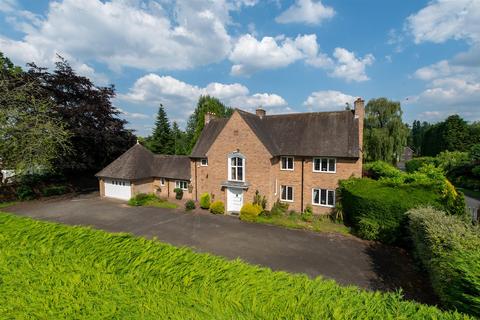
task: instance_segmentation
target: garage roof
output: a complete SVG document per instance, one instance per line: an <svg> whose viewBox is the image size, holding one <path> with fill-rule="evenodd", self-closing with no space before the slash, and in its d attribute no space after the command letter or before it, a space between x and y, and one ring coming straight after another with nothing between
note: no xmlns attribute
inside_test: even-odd
<svg viewBox="0 0 480 320"><path fill-rule="evenodd" d="M98 177L103 177L130 180L136 180L155 177L159 177L183 180L190 180L191 176L190 171L190 160L188 156L158 155L154 154L138 143L132 147L102 170L95 175Z"/></svg>

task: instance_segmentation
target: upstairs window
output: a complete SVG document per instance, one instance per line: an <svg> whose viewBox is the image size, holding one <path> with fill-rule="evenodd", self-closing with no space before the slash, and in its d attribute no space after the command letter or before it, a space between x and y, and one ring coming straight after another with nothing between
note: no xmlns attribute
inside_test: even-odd
<svg viewBox="0 0 480 320"><path fill-rule="evenodd" d="M281 170L289 170L293 171L294 169L294 158L292 157L281 157Z"/></svg>
<svg viewBox="0 0 480 320"><path fill-rule="evenodd" d="M336 159L334 158L314 158L313 161L313 172L320 172L335 173L336 171Z"/></svg>
<svg viewBox="0 0 480 320"><path fill-rule="evenodd" d="M232 156L229 160L229 180L234 181L244 181L244 173L245 159L241 157L237 156Z"/></svg>
<svg viewBox="0 0 480 320"><path fill-rule="evenodd" d="M201 166L208 166L208 159L207 158L203 158L202 160L201 158Z"/></svg>
<svg viewBox="0 0 480 320"><path fill-rule="evenodd" d="M321 189L313 189L312 192L312 203L315 205L323 206L328 207L334 207L335 205L335 190Z"/></svg>
<svg viewBox="0 0 480 320"><path fill-rule="evenodd" d="M183 181L177 180L176 183L176 188L179 188L183 190L188 190L188 183L187 181Z"/></svg>

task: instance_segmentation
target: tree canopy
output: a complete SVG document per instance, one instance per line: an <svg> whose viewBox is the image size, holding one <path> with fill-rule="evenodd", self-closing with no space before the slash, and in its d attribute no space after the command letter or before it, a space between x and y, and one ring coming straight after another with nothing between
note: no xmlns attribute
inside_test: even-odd
<svg viewBox="0 0 480 320"><path fill-rule="evenodd" d="M190 153L198 139L204 127L204 118L206 113L210 112L214 114L218 117L222 117L226 118L230 117L233 112L233 109L224 105L220 100L214 97L207 95L199 97L196 108L191 116L189 117L186 130L187 140L189 143L188 149L188 153Z"/></svg>
<svg viewBox="0 0 480 320"><path fill-rule="evenodd" d="M162 104L160 104L156 119L155 126L153 133L147 140L147 147L153 152L159 154L173 154L175 150L174 149L174 142L170 125L167 115L164 108Z"/></svg>
<svg viewBox="0 0 480 320"><path fill-rule="evenodd" d="M72 135L70 139L72 150L69 154L58 157L55 165L62 171L76 170L95 171L104 167L124 152L135 143L135 137L131 131L125 128L126 121L119 118L119 112L112 104L112 100L115 96L115 89L113 85L106 87L95 86L91 80L76 73L65 59L58 57L55 69L51 72L44 68L38 67L34 63L29 64L28 74L39 82L44 90L45 96L53 101L53 107L59 119Z"/></svg>
<svg viewBox="0 0 480 320"><path fill-rule="evenodd" d="M20 67L16 66L0 52L0 167L8 169L14 169L20 174L37 170L47 170L52 169L54 160L60 155L67 155L70 148L69 141L70 133L59 119L52 102L36 78L25 73Z"/></svg>
<svg viewBox="0 0 480 320"><path fill-rule="evenodd" d="M375 161L380 160L392 163L396 162L398 157L406 146L409 129L402 121L402 112L400 102L391 101L385 98L371 99L366 106L366 112L364 126L364 147L365 159L368 161Z"/></svg>

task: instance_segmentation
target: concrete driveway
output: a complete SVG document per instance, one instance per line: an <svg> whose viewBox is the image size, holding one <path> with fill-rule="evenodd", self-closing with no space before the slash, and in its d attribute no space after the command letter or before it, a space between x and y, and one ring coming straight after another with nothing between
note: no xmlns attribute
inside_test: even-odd
<svg viewBox="0 0 480 320"><path fill-rule="evenodd" d="M295 273L303 273L312 277L319 276L334 279L341 284L347 285L351 284L373 290L396 290L402 288L406 298L428 303L435 303L436 299L426 280L415 268L409 255L403 250L360 240L354 237L289 229L259 224L242 222L238 218L227 216L219 216L206 213L185 213L181 210L177 210L142 207L129 207L124 202L99 198L97 193L73 197L25 202L6 209L6 211L33 218L75 225L85 225L111 232L127 232L150 238L155 237L162 241L178 246L189 246L200 252L207 252L233 259L238 257L250 263L269 267L274 270L282 270Z"/></svg>

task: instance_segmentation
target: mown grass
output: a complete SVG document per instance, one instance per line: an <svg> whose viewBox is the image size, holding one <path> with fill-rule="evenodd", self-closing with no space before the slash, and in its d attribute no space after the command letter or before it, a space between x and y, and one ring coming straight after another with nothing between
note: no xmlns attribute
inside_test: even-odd
<svg viewBox="0 0 480 320"><path fill-rule="evenodd" d="M350 229L342 223L337 223L333 221L327 216L319 216L315 215L312 217L312 221L303 221L300 214L288 214L282 215L265 216L261 215L257 217L256 222L281 226L288 228L309 230L317 232L322 232L339 233L345 235L350 234Z"/></svg>
<svg viewBox="0 0 480 320"><path fill-rule="evenodd" d="M6 208L14 205L19 202L15 201L9 201L7 202L0 202L0 209Z"/></svg>
<svg viewBox="0 0 480 320"><path fill-rule="evenodd" d="M124 234L112 234L83 227L74 227L22 218L7 214L0 214L0 314L7 319L227 319L467 319L464 315L452 312L443 312L436 308L402 300L398 293L367 292L356 287L342 287L333 282L318 278L313 281L306 276L277 272L247 264L238 260L230 261L207 254L197 254L186 248L178 248L155 241Z"/></svg>

